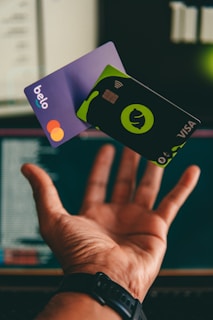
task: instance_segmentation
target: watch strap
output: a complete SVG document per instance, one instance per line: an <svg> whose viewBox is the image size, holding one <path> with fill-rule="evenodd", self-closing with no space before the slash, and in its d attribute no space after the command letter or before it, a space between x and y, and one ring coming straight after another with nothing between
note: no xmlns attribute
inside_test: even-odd
<svg viewBox="0 0 213 320"><path fill-rule="evenodd" d="M92 297L102 305L107 305L113 309L119 314L121 315L124 320L147 320L147 319L142 309L142 305L139 300L134 298L130 293L121 286L115 282L110 279L107 275L101 272L95 274L79 273L75 273L64 276L63 280L57 292L75 292L86 293Z"/></svg>

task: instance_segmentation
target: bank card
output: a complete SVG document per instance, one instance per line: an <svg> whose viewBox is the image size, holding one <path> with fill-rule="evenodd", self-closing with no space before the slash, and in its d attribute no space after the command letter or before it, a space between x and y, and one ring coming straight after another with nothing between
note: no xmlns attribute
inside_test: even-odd
<svg viewBox="0 0 213 320"><path fill-rule="evenodd" d="M122 72L113 66L108 65L97 80L93 88L77 112L78 117L84 121L91 124L135 151L142 155L149 160L162 167L166 167L169 163L183 146L200 123L200 120L193 116L165 98L130 76Z"/></svg>
<svg viewBox="0 0 213 320"><path fill-rule="evenodd" d="M113 64L120 70L125 71L124 67L115 46L113 42L108 42L67 65L35 82L24 89L25 94L50 143L53 147L57 147L87 129L90 125L81 121L76 115L76 112L92 88L95 82L107 64Z"/></svg>

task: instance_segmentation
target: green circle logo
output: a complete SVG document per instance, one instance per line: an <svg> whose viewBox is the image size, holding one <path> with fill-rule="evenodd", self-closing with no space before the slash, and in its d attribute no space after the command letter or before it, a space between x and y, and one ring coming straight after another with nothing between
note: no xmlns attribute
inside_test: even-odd
<svg viewBox="0 0 213 320"><path fill-rule="evenodd" d="M124 128L128 131L135 134L142 134L148 132L152 127L154 123L154 116L150 109L143 105L139 104L131 104L124 109L121 114L121 122Z"/></svg>

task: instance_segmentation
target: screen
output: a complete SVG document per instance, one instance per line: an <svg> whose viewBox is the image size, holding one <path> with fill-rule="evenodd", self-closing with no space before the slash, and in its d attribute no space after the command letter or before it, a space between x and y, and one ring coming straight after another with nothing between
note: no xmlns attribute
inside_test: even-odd
<svg viewBox="0 0 213 320"><path fill-rule="evenodd" d="M112 143L115 147L117 152L110 177L109 188L106 201L109 201L123 146L114 140L93 130L85 131L82 135L75 138L57 148L52 148L40 129L4 129L0 129L0 269L11 267L44 268L57 268L58 264L51 252L40 236L37 218L31 188L28 182L20 172L21 165L26 162L32 162L37 164L50 174L55 184L65 208L72 214L78 214L84 193L87 179L95 156L100 147L106 143ZM179 212L171 227L168 237L168 249L163 264L163 269L202 268L213 268L213 236L212 232L213 216L213 204L212 200L213 190L212 184L213 178L213 130L204 130L197 130L171 163L165 169L161 188L156 205L169 190L175 185L184 169L191 164L198 164L201 168L201 176L197 186ZM145 168L146 161L142 158L138 174L138 182Z"/></svg>
<svg viewBox="0 0 213 320"><path fill-rule="evenodd" d="M64 144L58 148L54 148L50 146L49 142L41 129L6 129L0 131L0 268L23 266L30 268L53 268L58 267L58 263L49 249L40 236L36 212L31 188L28 182L23 176L20 171L22 164L26 162L35 163L45 170L51 177L55 184L65 208L72 214L77 214L80 208L88 175L94 158L97 151L104 141L112 140L109 138L88 138L88 133L82 138L77 137Z"/></svg>

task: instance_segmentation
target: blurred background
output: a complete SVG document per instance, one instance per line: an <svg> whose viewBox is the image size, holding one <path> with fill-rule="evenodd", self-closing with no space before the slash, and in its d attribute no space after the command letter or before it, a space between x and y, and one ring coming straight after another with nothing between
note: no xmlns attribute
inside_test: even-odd
<svg viewBox="0 0 213 320"><path fill-rule="evenodd" d="M143 1L139 0L81 0L44 0L0 0L0 126L6 126L11 123L18 125L37 125L36 121L23 93L24 87L55 70L76 59L100 45L109 40L114 42L128 73L178 105L201 119L203 126L211 126L213 122L212 110L213 60L213 1L198 0L178 1L156 0ZM18 122L14 118L19 117Z"/></svg>
<svg viewBox="0 0 213 320"><path fill-rule="evenodd" d="M27 102L23 91L24 87L78 58L82 55L94 49L97 45L97 0L91 0L87 1L83 0L49 0L45 1L39 0L0 0L0 104L0 126L16 125L21 126L25 125L32 126L38 125L32 113L32 110Z"/></svg>
<svg viewBox="0 0 213 320"><path fill-rule="evenodd" d="M187 287L183 297L191 298L192 275L195 275L194 287L207 285L210 299L208 305L212 310L213 284L213 235L212 231L213 221L212 187L213 171L213 1L201 0L172 1L165 0L0 0L0 285L0 290L3 294L0 298L0 311L6 305L2 288L9 283L13 289L16 275L30 275L26 280L29 288L29 279L38 285L38 277L33 280L33 273L46 276L39 282L44 285L48 275L57 275L60 270L59 265L40 235L31 189L19 171L21 166L26 161L37 163L50 174L68 211L74 213L79 212L87 178L96 153L103 143L113 143L117 152L108 187L112 187L123 146L106 136L90 130L55 149L51 147L40 126L24 94L24 88L32 83L64 66L108 41L113 41L128 74L200 119L202 123L200 129L175 158L165 171L163 182L158 201L172 188L186 167L192 163L199 165L202 170L201 178L195 190L181 209L170 230L168 237L168 248L157 285L162 289L165 305L156 291L151 291L150 297L156 298L157 307L151 299L147 309L150 320L161 319L197 319L190 316L193 309L201 319L212 319L212 312L200 303L202 295L196 293L196 302L178 302L176 316L168 311L169 307L174 310L174 306L167 297L168 285L176 288L173 297L178 298L180 295L177 286ZM12 299L25 310L28 303L19 295ZM142 159L138 177L142 175L146 161ZM7 316L1 319L20 319ZM189 314L185 311L186 303L189 307ZM208 318L203 314L204 310L211 316ZM23 276L19 283L24 287ZM32 299L34 305L39 297ZM11 310L11 297L8 303ZM156 316L151 315L155 310ZM206 296L202 301L207 301Z"/></svg>
<svg viewBox="0 0 213 320"><path fill-rule="evenodd" d="M5 236L14 233L11 228L16 225L13 215L17 215L20 226L16 240L23 242L22 220L30 219L25 231L34 229L35 238L40 237L34 211L29 219L28 213L33 207L30 188L25 191L25 182L19 171L21 164L26 160L36 162L49 172L57 186L64 203L70 212L78 212L88 174L95 154L101 145L112 140L94 131L72 140L56 149L51 148L46 138L37 132L31 132L28 137L22 136L13 129L36 129L40 126L23 92L25 87L98 47L109 40L114 42L127 73L187 111L191 113L202 121L201 129L213 129L213 1L202 1L130 0L0 0L0 129L12 129L14 133L2 132L0 138L0 158L1 178L0 182L1 216L0 244L7 243ZM193 162L201 165L203 172L202 178L194 194L180 211L185 213L177 218L169 235L169 246L164 266L169 268L176 264L173 249L176 244L182 249L182 243L178 235L182 232L182 240L185 244L186 251L181 249L185 260L181 262L187 268L194 258L196 264L208 267L209 254L212 249L212 245L203 253L202 262L195 252L193 257L188 255L193 246L189 240L188 227L191 223L191 212L196 212L193 218L193 233L191 239L197 239L196 247L205 245L195 236L200 228L200 212L205 211L206 219L203 223L203 233L207 232L212 211L211 194L212 130L206 139L190 139L188 146L166 170L164 184L160 196L164 194L174 185L186 166ZM114 140L118 153L117 164L122 147ZM70 193L77 195L70 203ZM24 204L26 208L16 205L17 201ZM74 182L70 183L71 175ZM111 176L115 175L115 168ZM213 264L213 257L209 265ZM204 242L207 237L202 237ZM197 201L202 198L202 202Z"/></svg>

